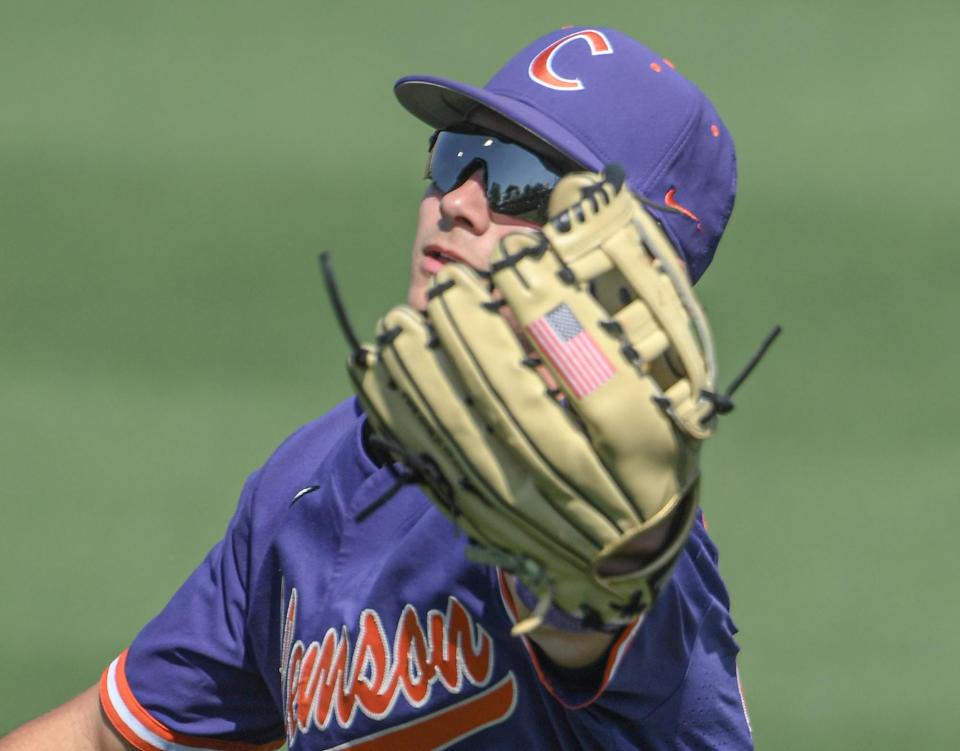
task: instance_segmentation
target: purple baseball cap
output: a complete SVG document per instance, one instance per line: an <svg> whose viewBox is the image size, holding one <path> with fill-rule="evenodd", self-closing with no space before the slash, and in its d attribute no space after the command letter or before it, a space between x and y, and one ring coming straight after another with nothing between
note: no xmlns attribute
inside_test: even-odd
<svg viewBox="0 0 960 751"><path fill-rule="evenodd" d="M549 157L561 156L595 172L611 161L624 167L629 184L636 194L672 207L675 211L652 210L684 257L693 281L698 280L710 263L733 208L736 190L736 160L733 140L709 99L692 83L679 74L671 62L615 29L576 26L560 29L539 38L513 57L481 88L433 76L406 76L395 83L395 94L404 108L437 130L470 122L530 146Z"/></svg>

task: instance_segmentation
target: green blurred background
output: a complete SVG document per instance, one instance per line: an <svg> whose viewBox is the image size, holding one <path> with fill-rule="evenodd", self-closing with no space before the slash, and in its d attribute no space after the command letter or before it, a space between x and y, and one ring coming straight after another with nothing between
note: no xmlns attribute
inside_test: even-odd
<svg viewBox="0 0 960 751"><path fill-rule="evenodd" d="M427 71L481 84L511 53L551 27L580 22L621 27L667 56L711 95L738 142L741 188L733 223L700 289L716 328L726 378L732 376L773 322L786 329L707 452L705 504L740 628L741 666L759 748L955 749L958 653L955 530L957 525L956 344L958 261L955 243L960 11L955 3L605 2L592 14L570 0L542 3L334 2L237 3L0 2L0 733L88 687L221 535L243 479L286 434L349 393L342 365L346 350L323 295L314 257L330 247L360 331L370 331L378 312L402 298L428 131L395 104L390 86L402 74Z"/></svg>

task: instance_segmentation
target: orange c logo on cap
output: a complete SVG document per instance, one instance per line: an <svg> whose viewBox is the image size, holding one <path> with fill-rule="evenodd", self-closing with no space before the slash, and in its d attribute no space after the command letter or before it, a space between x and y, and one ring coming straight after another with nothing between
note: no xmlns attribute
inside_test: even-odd
<svg viewBox="0 0 960 751"><path fill-rule="evenodd" d="M583 83L577 78L564 78L555 72L552 64L554 56L561 48L578 39L584 40L589 46L592 56L607 54L612 54L613 48L609 41L602 32L590 29L572 33L553 42L534 57L528 68L528 74L533 81L548 88L561 91L572 91L584 89Z"/></svg>

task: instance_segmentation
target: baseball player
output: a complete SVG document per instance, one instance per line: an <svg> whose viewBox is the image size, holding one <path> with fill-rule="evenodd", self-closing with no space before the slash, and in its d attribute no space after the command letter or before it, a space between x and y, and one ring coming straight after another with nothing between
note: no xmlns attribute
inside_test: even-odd
<svg viewBox="0 0 960 751"><path fill-rule="evenodd" d="M740 691L728 596L717 569L717 551L702 523L690 485L674 494L677 503L639 509L644 521L602 557L597 576L564 600L565 576L522 567L528 538L511 525L503 534L517 543L484 548L495 558L475 561L485 529L482 514L451 506L469 482L452 489L444 456L415 451L377 405L398 385L385 375L381 391L362 379L378 372L373 352L389 367L392 341L407 334L389 326L381 330L376 349L356 348L351 360L358 394L297 431L248 479L225 535L165 607L106 669L96 687L0 741L0 749L139 749L143 751L293 749L752 749L751 733ZM430 142L428 183L416 224L407 307L398 316L426 329L435 324L446 290L479 289L488 280L505 295L485 300L493 319L526 331L524 313L502 275L549 262L539 230L557 247L580 221L587 228L628 190L648 203L651 230L678 251L688 281L671 280L678 290L705 273L733 208L736 178L733 141L710 101L663 57L614 29L570 26L537 39L507 62L483 88L429 76L406 76L394 88L401 105L436 131ZM591 353L610 366L576 380L541 339L527 347L527 365L545 378L559 415L616 380L616 364L594 335ZM556 197L570 172L600 172L611 162L602 183L580 183L564 224L553 219ZM543 324L570 339L578 302L554 306ZM446 382L434 385L413 377L406 403L441 401ZM570 280L584 269L572 263L559 271L568 290L584 292ZM623 598L615 586L638 572L643 584ZM680 413L674 388L654 406ZM654 269L669 268L669 253L660 254ZM623 399L613 411L628 413L635 405ZM593 595L598 580L611 608Z"/></svg>

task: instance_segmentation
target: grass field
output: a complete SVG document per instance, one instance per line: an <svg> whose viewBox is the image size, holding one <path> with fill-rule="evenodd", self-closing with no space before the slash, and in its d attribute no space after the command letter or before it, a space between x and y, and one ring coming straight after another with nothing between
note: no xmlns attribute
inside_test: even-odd
<svg viewBox="0 0 960 751"><path fill-rule="evenodd" d="M740 630L742 672L760 749L953 749L960 606L951 594L959 564L952 534L960 519L957 479L957 349L949 332L958 320L956 226L958 6L944 2L673 4L606 3L595 17L568 0L541 4L378 3L0 3L0 632L0 734L85 688L164 602L224 529L243 479L287 433L347 395L343 344L322 292L314 256L331 247L359 329L368 332L386 305L402 298L428 131L394 103L391 83L405 73L436 73L482 84L500 61L545 30L574 21L617 26L664 53L711 94L738 144L741 188L733 223L700 289L716 328L725 379L732 376L773 322L786 329L706 453L705 504Z"/></svg>

